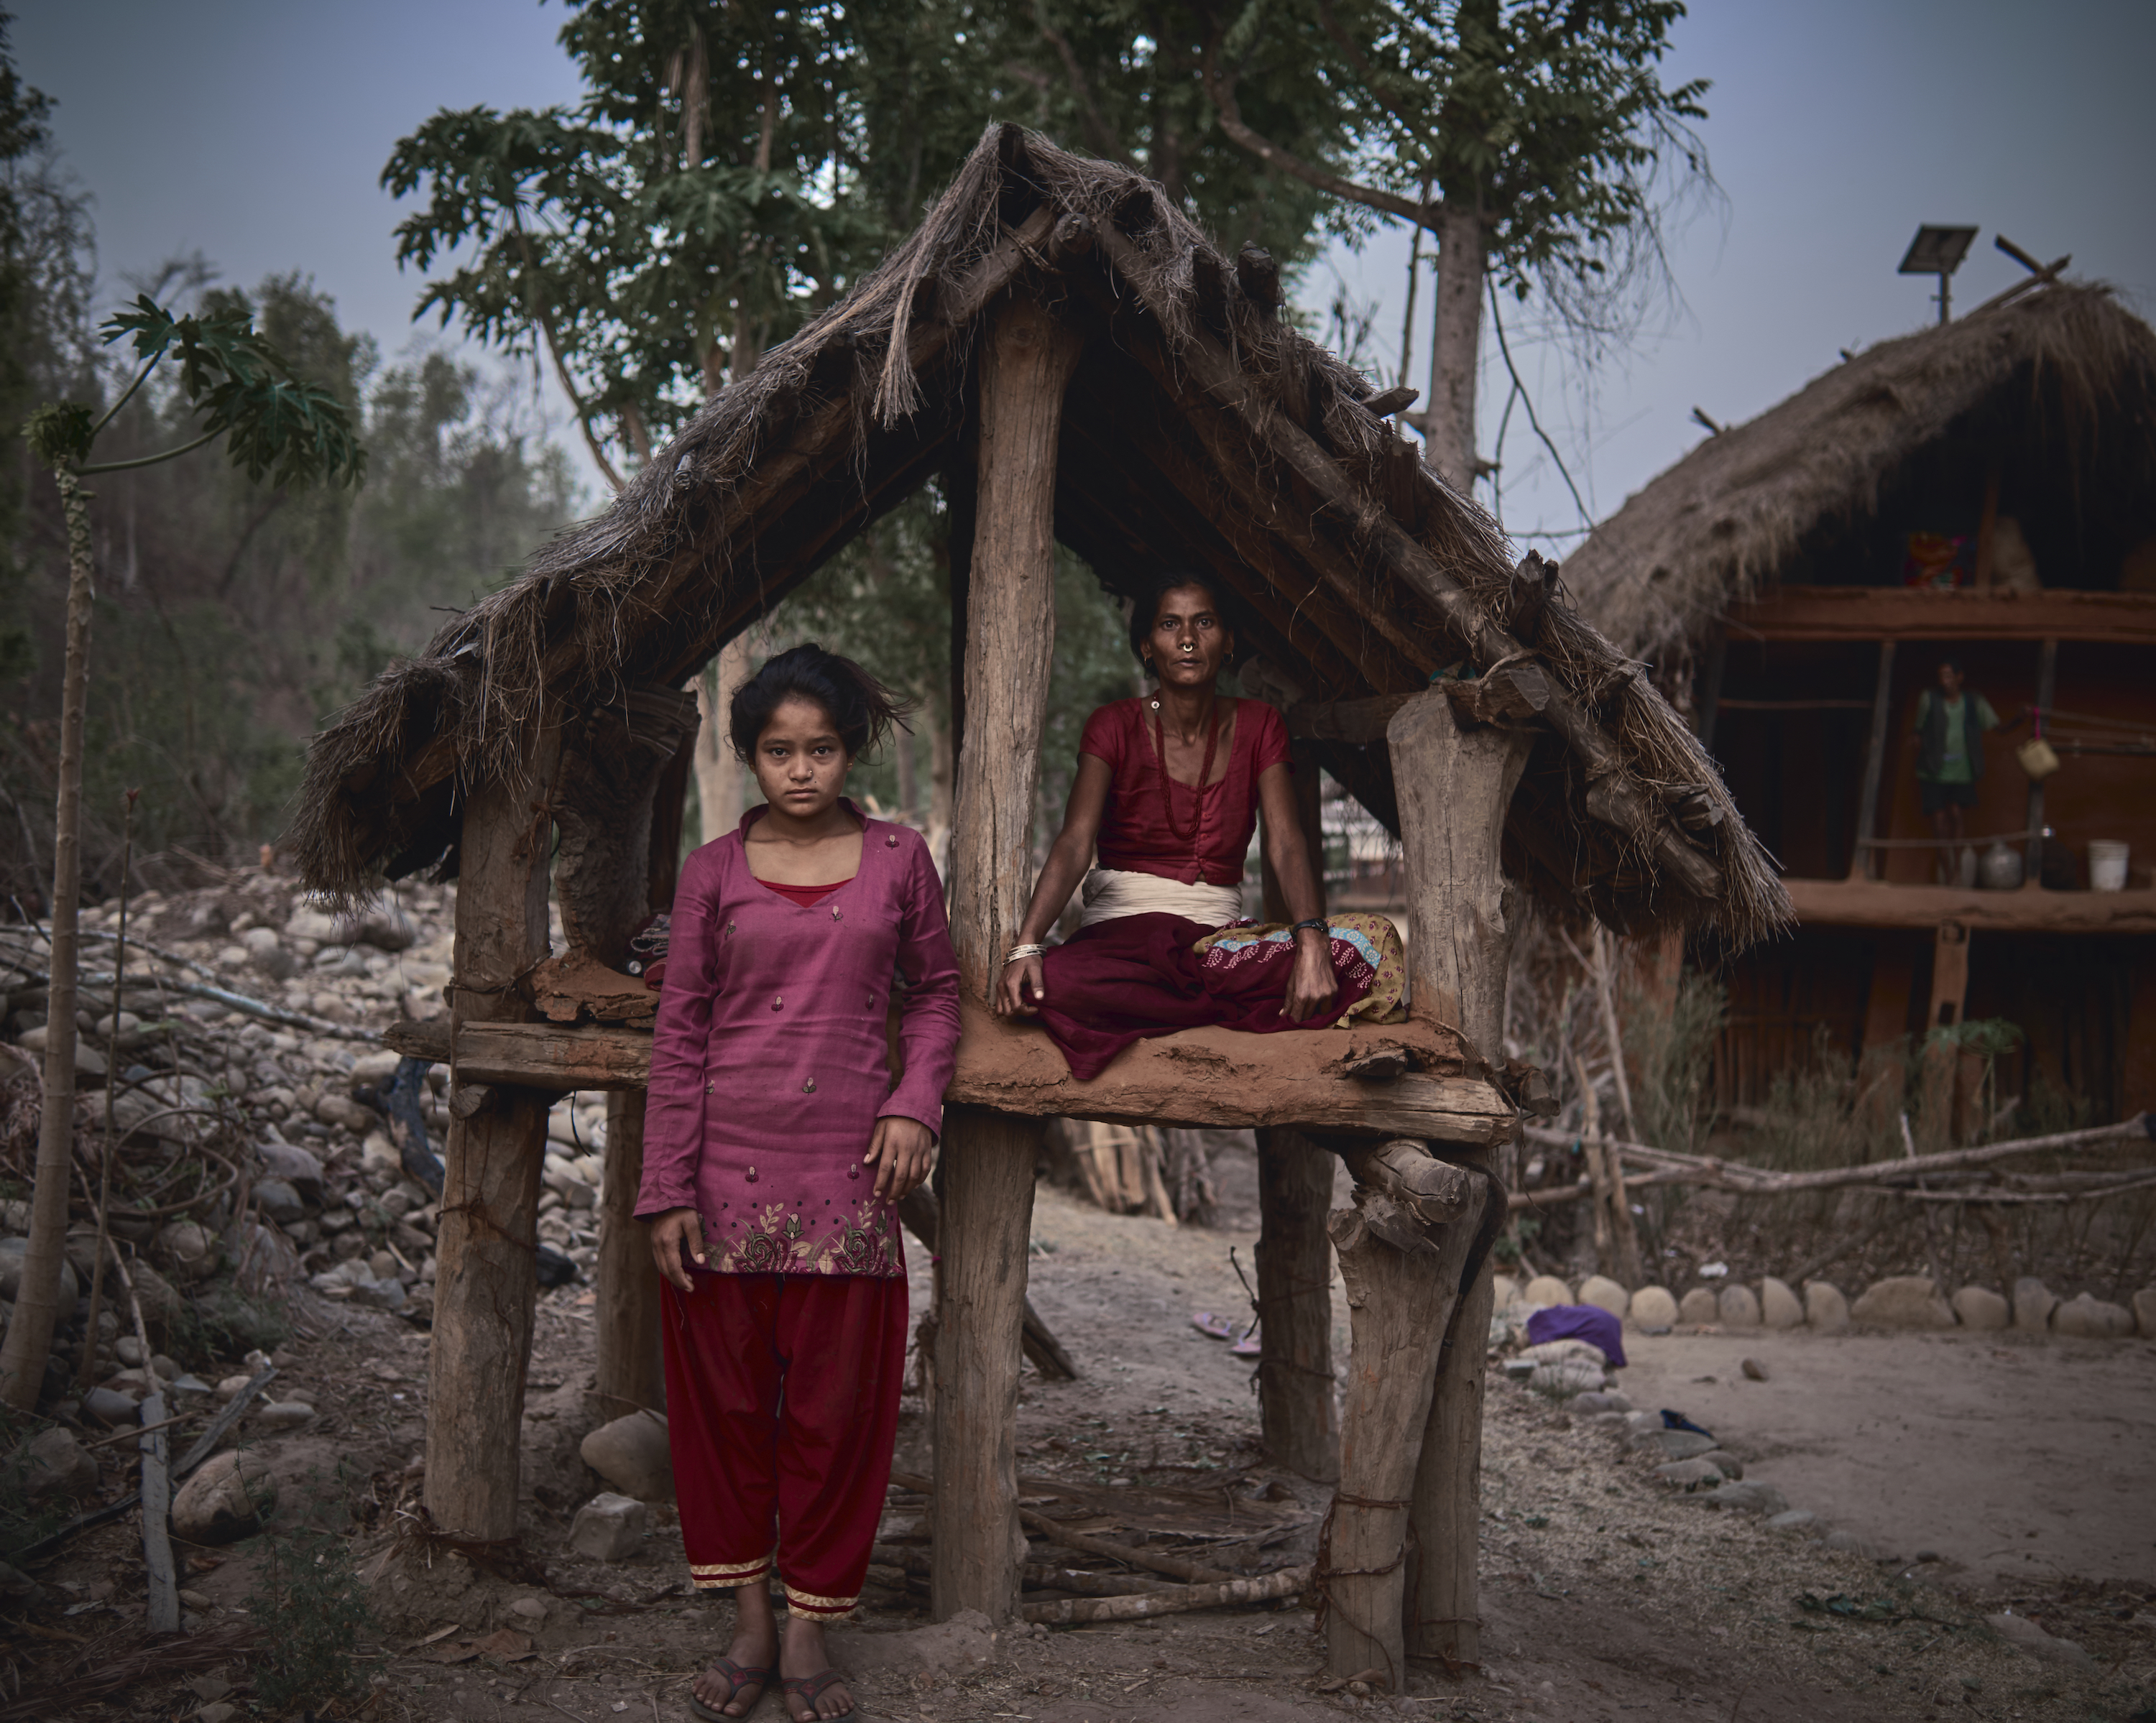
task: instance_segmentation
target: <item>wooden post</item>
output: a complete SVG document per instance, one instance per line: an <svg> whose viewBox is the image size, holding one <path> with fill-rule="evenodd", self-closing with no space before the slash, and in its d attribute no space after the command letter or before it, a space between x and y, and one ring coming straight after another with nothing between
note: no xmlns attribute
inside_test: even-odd
<svg viewBox="0 0 2156 1723"><path fill-rule="evenodd" d="M521 1412L536 1299L536 1214L550 1096L541 1091L501 1085L467 1117L452 1105L439 1232L427 1447L425 1505L439 1531L490 1542L516 1535ZM531 1015L512 983L548 951L547 873L551 818L547 799L561 737L549 725L532 752L524 782L485 784L466 803L461 829L451 1040L453 1075L456 1033L465 1022L523 1020Z"/></svg>
<svg viewBox="0 0 2156 1723"><path fill-rule="evenodd" d="M1061 401L1081 343L1035 302L1014 297L990 312L980 363L980 451L978 518L966 605L963 734L949 878L953 940L963 987L986 996L1028 901L1033 818L1055 624L1053 516ZM935 1398L932 1612L939 1620L970 1608L1000 1622L1015 1611L1025 1541L1018 1517L1014 1427L1034 1166L1041 1122L956 1107L947 1114L942 1167L942 1254Z"/></svg>
<svg viewBox="0 0 2156 1723"><path fill-rule="evenodd" d="M1257 1131L1260 1233L1255 1253L1261 1349L1258 1380L1262 1440L1268 1454L1303 1476L1330 1484L1340 1476L1340 1431L1332 1351L1332 1245L1326 1230L1337 1158L1293 1129L1271 1128ZM1294 783L1297 808L1323 906L1324 883L1320 768L1314 746L1294 743ZM1287 920L1286 905L1269 860L1263 863L1264 914L1268 920Z"/></svg>
<svg viewBox="0 0 2156 1723"><path fill-rule="evenodd" d="M1334 1183L1336 1158L1290 1128L1258 1131L1260 1235L1255 1252L1261 1333L1258 1386L1263 1444L1267 1453L1285 1467L1312 1479L1330 1483L1340 1477L1341 1443L1332 1351L1332 1247L1324 1227Z"/></svg>
<svg viewBox="0 0 2156 1723"><path fill-rule="evenodd" d="M1359 1206L1335 1212L1331 1227L1347 1289L1353 1336L1340 1478L1320 1566L1328 1601L1327 1668L1336 1677L1378 1669L1393 1693L1404 1692L1418 1571L1424 1582L1440 1551L1416 1549L1412 1490L1424 1468L1445 1337L1460 1299L1459 1282L1481 1224L1486 1191L1478 1187L1460 1215L1440 1231L1435 1246L1410 1254L1383 1241L1361 1223ZM1479 1377L1482 1348L1474 1348Z"/></svg>
<svg viewBox="0 0 2156 1723"><path fill-rule="evenodd" d="M1489 726L1463 731L1448 698L1435 692L1412 699L1389 720L1388 742L1400 809L1404 865L1409 897L1408 956L1412 1012L1455 1026L1484 1057L1502 1064L1502 1025L1505 981L1516 920L1500 864L1500 844L1507 812L1532 741L1527 732ZM1471 1663L1479 1659L1477 1553L1480 1460L1486 1341L1494 1296L1488 1261L1458 1300L1423 1433L1411 1514L1419 1558L1418 1583L1406 1592L1404 1640L1409 1654ZM1512 1151L1448 1154L1448 1159L1476 1159L1511 1183Z"/></svg>
<svg viewBox="0 0 2156 1723"><path fill-rule="evenodd" d="M1891 713L1891 689L1897 643L1890 639L1881 642L1876 679L1873 707L1858 810L1857 827L1849 876L1852 880L1880 877L1884 870L1876 864L1876 852L1868 847L1868 841L1876 835L1880 821L1879 806Z"/></svg>
<svg viewBox="0 0 2156 1723"><path fill-rule="evenodd" d="M643 1155L647 1091L638 1090L608 1091L603 1187L598 1206L598 1248L594 1331L597 1396L602 1417L611 1420L636 1408L664 1410L664 1391L660 1339L660 1299L659 1275L652 1261L646 1228L634 1217Z"/></svg>

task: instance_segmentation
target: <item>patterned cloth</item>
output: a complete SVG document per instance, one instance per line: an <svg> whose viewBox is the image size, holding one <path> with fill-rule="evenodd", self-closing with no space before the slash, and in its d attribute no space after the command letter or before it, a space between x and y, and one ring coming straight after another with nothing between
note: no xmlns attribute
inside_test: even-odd
<svg viewBox="0 0 2156 1723"><path fill-rule="evenodd" d="M1396 926L1387 916L1377 913L1348 912L1327 917L1335 975L1363 991L1360 996L1331 1025L1348 1028L1356 1023L1394 1023L1406 1020L1403 1001L1406 985L1404 943ZM1197 941L1194 948L1205 967L1227 971L1270 954L1270 948L1284 947L1291 952L1295 936L1291 923L1235 923Z"/></svg>

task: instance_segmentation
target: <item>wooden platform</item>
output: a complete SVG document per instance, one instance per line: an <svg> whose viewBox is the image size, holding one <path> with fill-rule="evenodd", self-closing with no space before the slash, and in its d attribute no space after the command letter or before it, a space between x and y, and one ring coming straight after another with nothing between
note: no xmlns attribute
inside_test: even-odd
<svg viewBox="0 0 2156 1723"><path fill-rule="evenodd" d="M1136 1044L1090 1083L1073 1079L1061 1054L1040 1028L1004 1023L970 999L965 1004L957 1071L946 1102L1028 1116L1065 1116L1127 1123L1238 1128L1286 1126L1487 1146L1508 1141L1516 1114L1510 1102L1481 1072L1481 1062L1455 1032L1422 1020L1383 1027L1288 1032L1261 1036L1217 1028L1188 1031ZM465 1024L457 1049L456 1069L463 1079L559 1090L642 1088L649 1079L651 1033L634 1028L487 1023ZM400 1052L449 1063L449 1025L402 1023L384 1032L385 1044ZM1350 1076L1350 1063L1396 1049L1409 1068L1388 1079Z"/></svg>
<svg viewBox="0 0 2156 1723"><path fill-rule="evenodd" d="M2085 934L2139 934L2156 932L2156 890L2143 889L2117 892L2051 891L2033 885L2004 892L1932 885L1892 885L1878 881L1790 879L1784 880L1800 924L1874 928L1933 928L1950 920L1974 930Z"/></svg>
<svg viewBox="0 0 2156 1723"><path fill-rule="evenodd" d="M1927 591L1908 588L1779 587L1732 610L1731 627L1743 637L1775 640L1865 641L1891 638L1943 641L2054 639L2156 644L2156 594L2050 590L2026 594Z"/></svg>

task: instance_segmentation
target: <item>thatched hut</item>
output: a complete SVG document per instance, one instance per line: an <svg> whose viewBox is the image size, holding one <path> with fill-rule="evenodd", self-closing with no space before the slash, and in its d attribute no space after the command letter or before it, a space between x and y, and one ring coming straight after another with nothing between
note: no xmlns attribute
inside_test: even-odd
<svg viewBox="0 0 2156 1723"><path fill-rule="evenodd" d="M2156 334L2104 287L2058 282L2047 272L1955 322L1865 349L1750 422L1710 436L1598 527L1563 570L1584 618L1642 659L1717 756L1739 808L1785 870L1800 932L1738 963L1719 1069L1724 1100L1749 1103L1823 1036L1851 1053L1970 1018L2008 1018L2026 1031L2020 1075L2001 1077L2002 1094L2051 1083L2115 1117L2156 1100L2156 693L2146 652L2156 641ZM1967 821L1969 862L1943 851L1919 806L1917 701L1950 654L2005 720L2031 708L2062 767L2032 782L2008 742L1994 740ZM2090 844L2130 845L2126 890L2091 890ZM1977 889L1964 871L1989 855L1978 877L2022 889Z"/></svg>
<svg viewBox="0 0 2156 1723"><path fill-rule="evenodd" d="M439 1258L427 1499L444 1525L485 1537L514 1531L516 1429L531 1306L529 1249L547 1091L615 1089L602 1269L603 1389L647 1397L649 1272L629 1216L648 1038L620 964L629 929L670 891L691 706L678 691L720 649L906 493L937 474L952 504L955 638L964 642L951 903L962 971L979 995L1024 905L1052 618L1047 572L1059 537L1117 589L1163 563L1205 569L1248 615L1245 690L1283 705L1299 744L1402 835L1412 887L1414 1021L1376 1034L1244 1037L1209 1031L1134 1048L1095 1082L1075 1084L1045 1038L969 1008L942 1164L943 1310L936 1356L936 1607L1007 1612L1015 1594L1013 1415L1034 1139L1045 1115L1265 1127L1266 1418L1269 1437L1313 1473L1338 1467L1325 1327L1327 1158L1289 1127L1434 1143L1448 1159L1497 1172L1515 1124L1495 1034L1512 878L1561 910L1629 928L1709 926L1740 945L1785 919L1783 895L1694 738L1639 672L1566 607L1536 558L1516 566L1490 520L1431 476L1389 421L1409 392L1383 396L1284 321L1278 274L1261 252L1224 258L1156 185L1011 127L991 130L921 228L871 276L707 406L613 504L381 679L316 741L294 843L311 887L344 898L428 866L459 878L456 1001L446 1034L403 1038L451 1062L455 1085ZM1361 1452L1406 1475L1351 1479L1336 1528L1337 1613L1401 1649L1403 1541L1424 1551L1408 1645L1471 1658L1478 1339L1436 1364L1451 1315L1478 1337L1489 1298L1474 1244L1490 1194L1460 1190L1448 1244L1390 1265L1425 1298L1397 1402L1348 1413L1390 1422ZM547 952L548 828L561 834L554 880L571 951ZM1405 1297L1375 1299L1373 1318L1410 1323ZM1343 1641L1350 1670L1379 1659Z"/></svg>

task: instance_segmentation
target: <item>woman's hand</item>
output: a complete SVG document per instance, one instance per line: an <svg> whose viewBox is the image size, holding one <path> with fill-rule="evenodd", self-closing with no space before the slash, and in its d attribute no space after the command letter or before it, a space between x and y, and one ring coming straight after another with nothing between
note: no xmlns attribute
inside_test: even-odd
<svg viewBox="0 0 2156 1723"><path fill-rule="evenodd" d="M649 1234L654 1262L661 1276L685 1294L694 1291L693 1281L681 1259L685 1243L696 1264L705 1265L708 1259L701 1233L701 1219L695 1208L683 1207L665 1211L649 1223Z"/></svg>
<svg viewBox="0 0 2156 1723"><path fill-rule="evenodd" d="M897 1201L907 1196L927 1177L934 1165L936 1141L933 1134L920 1121L901 1115L889 1115L878 1119L864 1164L875 1164L877 1168L875 1186L875 1197Z"/></svg>
<svg viewBox="0 0 2156 1723"><path fill-rule="evenodd" d="M1296 936L1296 947L1295 964L1282 1008L1283 1015L1293 1021L1303 1022L1329 1009L1337 992L1337 981L1331 961L1329 934L1312 929L1299 931Z"/></svg>
<svg viewBox="0 0 2156 1723"><path fill-rule="evenodd" d="M1039 1002L1045 997L1045 970L1040 956L1028 956L1007 963L1001 972L994 1005L998 1016L1036 1016Z"/></svg>

